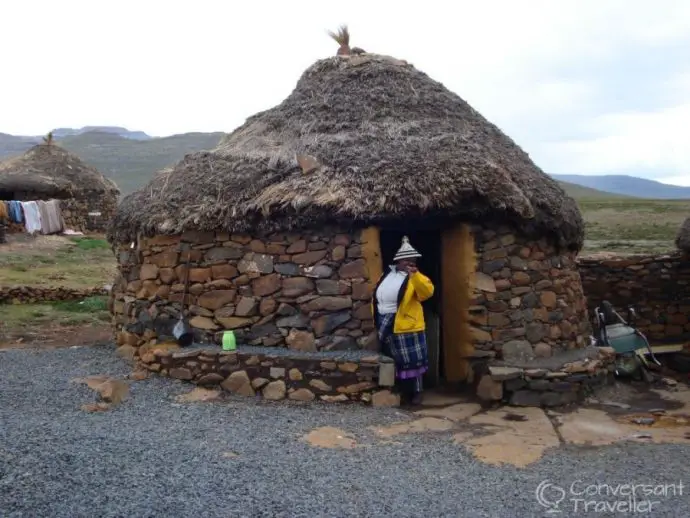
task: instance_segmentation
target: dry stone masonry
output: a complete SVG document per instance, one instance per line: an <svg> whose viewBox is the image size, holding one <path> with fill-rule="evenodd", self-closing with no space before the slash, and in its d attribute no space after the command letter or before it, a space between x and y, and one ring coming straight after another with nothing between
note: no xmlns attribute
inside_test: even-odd
<svg viewBox="0 0 690 518"><path fill-rule="evenodd" d="M308 354L269 347L241 347L238 351L228 352L213 348L196 347L184 350L164 345L151 345L140 350L140 362L149 370L177 379L189 381L204 387L219 387L233 394L250 397L259 396L268 400L281 400L337 402L348 402L355 401L369 403L375 406L396 406L400 401L389 389L394 383L394 366L390 359L372 353L324 353ZM120 346L120 354L125 356L134 351L132 347L125 344Z"/></svg>
<svg viewBox="0 0 690 518"><path fill-rule="evenodd" d="M109 292L104 288L82 289L63 287L7 286L0 286L0 304L29 304L45 302L68 301L80 300L94 296L106 296Z"/></svg>
<svg viewBox="0 0 690 518"><path fill-rule="evenodd" d="M651 340L658 343L677 343L690 341L690 255L678 253L668 255L620 257L607 259L579 258L578 265L591 312L605 300L609 300L625 319L627 306L633 305L638 315L637 327Z"/></svg>
<svg viewBox="0 0 690 518"><path fill-rule="evenodd" d="M576 265L574 252L558 251L545 239L529 241L512 232L508 227L500 227L495 230L474 229L478 269L474 281L474 296L470 310L474 346L479 351L493 351L500 360L505 348L526 347L538 358L547 358L572 349L582 348L587 344L591 329L579 272Z"/></svg>

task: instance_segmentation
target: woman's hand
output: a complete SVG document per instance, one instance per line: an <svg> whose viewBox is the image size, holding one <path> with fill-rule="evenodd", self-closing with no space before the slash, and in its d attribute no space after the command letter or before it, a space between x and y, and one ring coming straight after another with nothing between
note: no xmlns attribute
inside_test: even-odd
<svg viewBox="0 0 690 518"><path fill-rule="evenodd" d="M411 275L418 272L419 271L417 267L413 265L409 265L407 268L407 272Z"/></svg>

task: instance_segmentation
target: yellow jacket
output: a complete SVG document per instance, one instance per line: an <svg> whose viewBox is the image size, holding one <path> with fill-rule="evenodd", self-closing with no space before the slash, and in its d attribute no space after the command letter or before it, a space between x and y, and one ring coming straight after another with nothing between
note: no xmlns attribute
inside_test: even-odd
<svg viewBox="0 0 690 518"><path fill-rule="evenodd" d="M394 322L393 331L396 334L417 332L425 330L425 324L422 303L434 295L434 286L429 278L419 272L407 276L400 290L398 298L398 307ZM372 309L375 320L378 320L378 313L377 292L380 285L386 274L384 274L378 281L372 297Z"/></svg>

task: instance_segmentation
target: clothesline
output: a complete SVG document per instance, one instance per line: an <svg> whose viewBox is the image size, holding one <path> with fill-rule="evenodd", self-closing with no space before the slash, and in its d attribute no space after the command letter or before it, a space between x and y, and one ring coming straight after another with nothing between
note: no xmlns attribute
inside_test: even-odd
<svg viewBox="0 0 690 518"><path fill-rule="evenodd" d="M59 202L58 200L52 199L47 201L40 200L34 201L15 201L17 200L4 201L0 200L0 221L4 219L17 224L23 224L27 233L33 234L37 233L48 234L63 233L66 229Z"/></svg>

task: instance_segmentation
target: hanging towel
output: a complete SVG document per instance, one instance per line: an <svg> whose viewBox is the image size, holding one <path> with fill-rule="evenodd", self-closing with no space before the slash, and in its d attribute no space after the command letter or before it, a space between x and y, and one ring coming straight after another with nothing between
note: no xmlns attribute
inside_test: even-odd
<svg viewBox="0 0 690 518"><path fill-rule="evenodd" d="M4 201L0 201L0 221L7 220L9 220L9 203Z"/></svg>
<svg viewBox="0 0 690 518"><path fill-rule="evenodd" d="M28 233L33 234L41 231L41 218L39 208L36 202L32 201L20 203L24 213L25 227Z"/></svg>
<svg viewBox="0 0 690 518"><path fill-rule="evenodd" d="M50 228L50 219L46 202L42 200L40 200L36 202L40 213L41 225L41 233L46 235L51 233Z"/></svg>
<svg viewBox="0 0 690 518"><path fill-rule="evenodd" d="M10 220L14 223L18 223L20 224L24 222L22 205L20 201L9 201L9 210Z"/></svg>
<svg viewBox="0 0 690 518"><path fill-rule="evenodd" d="M64 221L62 217L60 206L58 200L53 199L46 202L49 217L51 233L58 233L64 231Z"/></svg>

